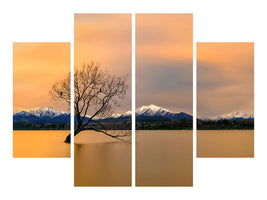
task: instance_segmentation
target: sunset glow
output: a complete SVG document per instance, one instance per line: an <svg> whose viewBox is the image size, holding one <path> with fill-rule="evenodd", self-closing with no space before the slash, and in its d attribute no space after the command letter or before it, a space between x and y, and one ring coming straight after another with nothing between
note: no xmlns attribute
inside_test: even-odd
<svg viewBox="0 0 267 200"><path fill-rule="evenodd" d="M254 108L254 43L197 43L197 82L198 92L197 90L198 98L197 105L199 117L211 117L222 114L234 112L253 112Z"/></svg>
<svg viewBox="0 0 267 200"><path fill-rule="evenodd" d="M57 110L69 111L69 107L64 103L58 103L54 102L49 94L50 89L55 82L59 81L65 77L70 71L70 43L14 43L13 46L13 112L16 112L24 110L28 110L37 107L52 107Z"/></svg>
<svg viewBox="0 0 267 200"><path fill-rule="evenodd" d="M192 114L193 75L193 14L136 14L136 85L137 107L153 104L169 109L175 112L186 112Z"/></svg>
<svg viewBox="0 0 267 200"><path fill-rule="evenodd" d="M120 106L115 108L114 112L122 113L131 109L131 53L132 55L131 46L132 41L131 34L131 14L75 14L74 37L74 60L75 68L79 68L84 64L93 62L101 64L102 69L106 70L109 74L118 76L127 75L128 90L125 99L120 101Z"/></svg>

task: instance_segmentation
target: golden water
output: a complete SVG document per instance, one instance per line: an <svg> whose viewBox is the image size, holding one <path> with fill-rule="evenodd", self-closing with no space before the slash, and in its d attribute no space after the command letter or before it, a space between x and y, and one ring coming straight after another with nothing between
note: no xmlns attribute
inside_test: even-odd
<svg viewBox="0 0 267 200"><path fill-rule="evenodd" d="M18 131L13 131L13 157L70 157L70 144L64 143L65 137L71 132L67 130L20 130Z"/></svg>
<svg viewBox="0 0 267 200"><path fill-rule="evenodd" d="M192 130L143 130L136 132L136 186L193 186L193 137Z"/></svg>
<svg viewBox="0 0 267 200"><path fill-rule="evenodd" d="M254 157L254 130L197 130L197 156L200 157Z"/></svg>
<svg viewBox="0 0 267 200"><path fill-rule="evenodd" d="M131 143L127 142L121 142L115 139L109 137L101 133L97 133L93 131L84 131L75 136L74 153L74 185L77 186L131 186Z"/></svg>

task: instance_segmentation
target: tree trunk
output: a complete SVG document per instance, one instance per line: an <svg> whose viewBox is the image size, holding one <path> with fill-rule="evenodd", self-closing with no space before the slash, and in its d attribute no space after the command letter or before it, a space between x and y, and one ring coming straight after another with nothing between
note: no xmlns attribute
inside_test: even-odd
<svg viewBox="0 0 267 200"><path fill-rule="evenodd" d="M70 143L71 141L71 134L69 134L66 138L64 142L66 143Z"/></svg>
<svg viewBox="0 0 267 200"><path fill-rule="evenodd" d="M66 143L70 143L71 141L71 132L66 138L64 142ZM75 136L83 130L81 129L76 129L74 132L74 136Z"/></svg>

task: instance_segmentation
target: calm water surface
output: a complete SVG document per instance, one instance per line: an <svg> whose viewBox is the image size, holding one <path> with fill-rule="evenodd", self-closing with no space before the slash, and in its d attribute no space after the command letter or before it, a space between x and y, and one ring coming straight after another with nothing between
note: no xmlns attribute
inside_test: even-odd
<svg viewBox="0 0 267 200"><path fill-rule="evenodd" d="M70 157L70 144L64 143L65 137L71 132L67 130L21 130L19 131L13 131L13 157Z"/></svg>
<svg viewBox="0 0 267 200"><path fill-rule="evenodd" d="M74 153L74 185L77 186L131 186L131 143L127 142L121 142L117 140L104 135L104 134L93 132L95 131L84 131L75 136Z"/></svg>
<svg viewBox="0 0 267 200"><path fill-rule="evenodd" d="M254 130L197 130L197 156L200 157L254 157Z"/></svg>
<svg viewBox="0 0 267 200"><path fill-rule="evenodd" d="M143 130L136 132L136 186L191 186L193 185L193 135L192 130Z"/></svg>

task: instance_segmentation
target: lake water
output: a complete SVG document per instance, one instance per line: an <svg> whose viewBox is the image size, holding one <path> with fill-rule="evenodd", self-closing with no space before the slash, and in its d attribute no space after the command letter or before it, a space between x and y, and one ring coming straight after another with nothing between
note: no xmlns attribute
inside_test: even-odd
<svg viewBox="0 0 267 200"><path fill-rule="evenodd" d="M13 157L70 157L70 144L64 143L65 137L71 132L67 130L20 130L18 131L13 131Z"/></svg>
<svg viewBox="0 0 267 200"><path fill-rule="evenodd" d="M141 131L136 131L136 185L139 186L193 186L193 135L192 130L143 130Z"/></svg>
<svg viewBox="0 0 267 200"><path fill-rule="evenodd" d="M200 157L254 157L254 130L197 130L197 156Z"/></svg>
<svg viewBox="0 0 267 200"><path fill-rule="evenodd" d="M116 139L111 138L103 134L92 131L84 131L75 136L74 151L74 185L77 186L131 186L131 142L121 142Z"/></svg>

